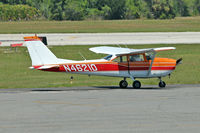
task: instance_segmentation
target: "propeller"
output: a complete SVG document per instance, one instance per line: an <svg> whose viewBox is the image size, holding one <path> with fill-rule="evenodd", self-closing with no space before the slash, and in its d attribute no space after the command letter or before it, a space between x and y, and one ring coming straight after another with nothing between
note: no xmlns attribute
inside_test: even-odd
<svg viewBox="0 0 200 133"><path fill-rule="evenodd" d="M180 58L176 61L176 65L178 65L182 63L182 58Z"/></svg>

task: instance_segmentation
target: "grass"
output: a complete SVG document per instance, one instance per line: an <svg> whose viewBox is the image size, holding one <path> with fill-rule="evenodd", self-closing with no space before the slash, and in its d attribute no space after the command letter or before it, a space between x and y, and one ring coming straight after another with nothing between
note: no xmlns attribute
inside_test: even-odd
<svg viewBox="0 0 200 133"><path fill-rule="evenodd" d="M27 68L31 66L31 62L26 48L18 48L17 52L16 52L8 47L0 47L0 88L32 88L43 87L41 88L50 87L59 87L82 86L108 86L106 85L114 86L118 86L119 81L123 78L118 78L99 76L93 76L89 77L86 75L74 75L74 79L72 85L70 82L70 78L73 74L46 72L35 70L31 70ZM173 46L178 49L171 51L159 52L157 56L161 57L165 57L177 59L183 56L183 64L177 67L177 68L172 74L170 79L167 77L163 78L167 84L200 84L200 59L199 54L200 44L195 44L187 45L183 44L181 45L131 45L127 47L132 48L140 48L169 46ZM54 52L57 57L62 58L74 59L78 60L82 60L81 56L77 53L80 51L85 57L87 59L101 58L106 55L92 53L87 49L92 46L51 46L50 49ZM150 84L148 85L158 84L158 79L138 79L144 84ZM133 82L128 78L129 86Z"/></svg>
<svg viewBox="0 0 200 133"><path fill-rule="evenodd" d="M100 33L109 32L107 33L114 32L175 32L196 31L200 31L200 16L196 17L178 17L174 19L168 20L147 20L143 19L135 20L110 20L88 21L27 21L7 22L0 22L0 34L11 33Z"/></svg>

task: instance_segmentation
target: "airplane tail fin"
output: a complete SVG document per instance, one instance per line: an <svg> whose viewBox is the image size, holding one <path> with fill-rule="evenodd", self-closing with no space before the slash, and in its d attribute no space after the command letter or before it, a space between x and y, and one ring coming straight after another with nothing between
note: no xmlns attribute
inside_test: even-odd
<svg viewBox="0 0 200 133"><path fill-rule="evenodd" d="M38 40L33 40L35 41L26 41L26 45L28 49L28 51L32 61L32 66L41 65L53 64L57 64L58 60L58 59L42 42Z"/></svg>

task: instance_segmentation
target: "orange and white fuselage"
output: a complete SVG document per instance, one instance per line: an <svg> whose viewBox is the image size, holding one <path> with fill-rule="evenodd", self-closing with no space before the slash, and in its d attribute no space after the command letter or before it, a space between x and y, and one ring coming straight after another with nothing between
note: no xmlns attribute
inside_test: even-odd
<svg viewBox="0 0 200 133"><path fill-rule="evenodd" d="M90 48L91 51L98 53L109 54L106 58L94 60L89 60L77 61L65 59L60 59L55 56L41 41L35 40L28 40L26 43L32 62L32 69L36 69L44 71L60 72L91 75L109 76L116 77L131 78L133 81L136 78L152 78L156 77L160 78L168 75L175 69L177 65L181 61L177 61L173 59L163 58L156 58L155 55L157 51L171 50L176 48L172 47L157 48L149 49L131 49L125 48L107 47L105 46Z"/></svg>
<svg viewBox="0 0 200 133"><path fill-rule="evenodd" d="M126 62L122 63L110 61L108 61L104 59L91 60L83 61L73 61L73 63L54 64L48 65L47 66L50 68L45 68L45 65L32 66L36 69L46 71L59 72L63 72L79 74L94 75L108 76L117 77L125 77L129 78L131 74L134 78L145 78L158 77L162 77L170 74L176 67L176 60L172 59L164 58L155 58L149 75L149 70L151 62L152 61L132 62ZM53 67L50 67L48 66L52 66Z"/></svg>

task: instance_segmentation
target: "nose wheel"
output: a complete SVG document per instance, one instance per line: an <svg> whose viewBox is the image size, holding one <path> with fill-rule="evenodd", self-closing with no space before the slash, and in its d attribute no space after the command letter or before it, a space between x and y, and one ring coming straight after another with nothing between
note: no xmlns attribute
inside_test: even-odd
<svg viewBox="0 0 200 133"><path fill-rule="evenodd" d="M161 88L165 88L166 84L164 81L160 81L159 84L160 89Z"/></svg>
<svg viewBox="0 0 200 133"><path fill-rule="evenodd" d="M161 88L165 88L166 84L165 82L161 80L161 77L160 79L159 77L160 81L158 86Z"/></svg>
<svg viewBox="0 0 200 133"><path fill-rule="evenodd" d="M119 84L120 88L127 88L128 84L128 81L127 83L126 78L123 79L125 80L121 80Z"/></svg>

